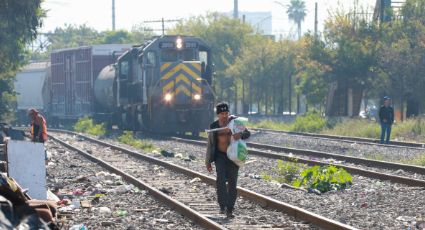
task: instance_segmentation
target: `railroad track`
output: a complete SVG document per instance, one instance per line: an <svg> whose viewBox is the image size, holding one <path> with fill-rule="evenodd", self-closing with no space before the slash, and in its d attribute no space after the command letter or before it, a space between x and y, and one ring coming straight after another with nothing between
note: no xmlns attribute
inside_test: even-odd
<svg viewBox="0 0 425 230"><path fill-rule="evenodd" d="M395 170L401 169L410 172L425 175L425 167L416 166L382 161L372 160L323 152L311 150L288 148L249 142L248 145L250 154L273 159L278 159L311 165L333 165L344 169L351 173L371 178L382 180L387 180L395 183L399 183L416 187L425 187L425 180L411 178L404 176L400 176L387 173L383 173L374 171L359 167L349 165L326 162L322 160L318 160L308 159L304 157L294 156L297 155L309 156L317 158L335 159L356 164L364 165L364 166L390 169ZM186 139L178 137L172 137L173 140L185 143L199 145L206 145L206 141L200 140ZM281 154L282 152L296 154L291 156Z"/></svg>
<svg viewBox="0 0 425 230"><path fill-rule="evenodd" d="M390 141L390 144L379 144L380 140L376 139L368 138L355 137L345 136L330 135L322 134L308 133L298 132L286 131L267 129L251 128L249 129L255 131L260 132L268 132L279 133L289 135L303 136L322 139L332 140L336 140L351 143L356 143L370 145L377 145L385 147L402 147L406 148L406 147L414 149L425 149L425 143L408 142L396 141Z"/></svg>
<svg viewBox="0 0 425 230"><path fill-rule="evenodd" d="M302 209L240 187L237 188L240 199L237 203L239 206L236 212L240 211L238 217L231 221L217 215L218 207L211 198L211 194L215 194L214 190L215 179L205 175L171 163L98 140L85 136L79 135L86 140L101 146L96 149L93 144L87 145L83 148L92 148L89 153L73 145L80 143L72 137L65 141L52 137L56 141L98 163L139 187L149 190L157 198L164 201L173 208L205 227L211 229L268 229L272 228L283 229L314 229L318 227L326 229L356 229L349 226L315 214ZM299 223L294 217L298 220L306 221L312 224ZM126 165L124 169L112 165ZM263 215L253 217L254 214L263 213ZM146 175L146 171L154 172L150 175ZM66 132L75 136L77 134ZM288 215L282 215L282 211ZM267 207L271 209L262 208Z"/></svg>

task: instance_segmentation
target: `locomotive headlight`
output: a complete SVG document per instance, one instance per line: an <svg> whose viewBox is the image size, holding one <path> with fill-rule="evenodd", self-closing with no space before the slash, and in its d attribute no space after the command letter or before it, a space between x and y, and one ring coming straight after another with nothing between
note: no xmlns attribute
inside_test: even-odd
<svg viewBox="0 0 425 230"><path fill-rule="evenodd" d="M176 47L177 49L181 49L183 46L183 40L181 38L177 38L176 43Z"/></svg>
<svg viewBox="0 0 425 230"><path fill-rule="evenodd" d="M169 93L168 93L164 96L164 100L167 102L171 101L172 97L173 96Z"/></svg>
<svg viewBox="0 0 425 230"><path fill-rule="evenodd" d="M197 100L197 101L201 99L201 95L197 94L195 94L193 98L195 99L193 100Z"/></svg>

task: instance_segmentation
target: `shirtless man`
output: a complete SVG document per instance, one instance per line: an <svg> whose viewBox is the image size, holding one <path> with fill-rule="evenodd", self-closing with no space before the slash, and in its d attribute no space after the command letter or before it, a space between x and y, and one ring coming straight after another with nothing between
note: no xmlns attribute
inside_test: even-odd
<svg viewBox="0 0 425 230"><path fill-rule="evenodd" d="M221 214L227 213L226 214L228 218L234 218L233 212L237 194L237 180L239 167L228 158L226 153L232 136L230 129L225 129L215 132L209 133L206 157L206 167L209 172L213 171L211 163L215 162L217 177L217 196ZM210 129L226 127L230 121L237 117L233 116L229 116L229 107L227 103L219 103L216 107L216 111L218 119L210 125ZM246 130L243 132L232 135L235 140L241 139L247 139L250 135L250 131ZM228 185L226 188L226 181Z"/></svg>

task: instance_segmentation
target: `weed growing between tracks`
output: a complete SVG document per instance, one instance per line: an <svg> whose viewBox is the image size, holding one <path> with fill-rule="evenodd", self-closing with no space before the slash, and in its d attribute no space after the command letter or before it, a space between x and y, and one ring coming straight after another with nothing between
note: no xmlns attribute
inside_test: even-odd
<svg viewBox="0 0 425 230"><path fill-rule="evenodd" d="M75 125L73 126L74 130L78 132L87 133L91 135L98 136L103 136L107 133L106 132L105 124L101 123L102 124L94 124L92 119L88 118L89 117L85 117L80 119L79 119Z"/></svg>
<svg viewBox="0 0 425 230"><path fill-rule="evenodd" d="M341 190L352 184L352 176L345 170L341 168L338 168L332 165L328 166L315 166L307 168L303 165L292 162L285 162L279 159L277 166L273 168L274 176L270 175L265 172L262 173L262 178L268 182L273 181L280 183L292 184L295 187L305 187L309 191L319 194L334 190Z"/></svg>
<svg viewBox="0 0 425 230"><path fill-rule="evenodd" d="M141 149L148 152L152 151L156 149L152 143L147 141L143 141L141 140L135 139L132 131L124 131L124 134L118 137L118 140L122 143L130 145L136 148Z"/></svg>
<svg viewBox="0 0 425 230"><path fill-rule="evenodd" d="M299 174L304 170L304 167L300 164L293 162L289 162L281 160L277 160L277 165L273 170L275 176L272 176L263 171L262 175L263 179L267 181L276 181L280 183L283 183L292 184L293 181L298 178Z"/></svg>
<svg viewBox="0 0 425 230"><path fill-rule="evenodd" d="M422 155L417 156L411 159L406 159L401 161L401 163L408 164L416 165L421 166L425 166L425 153L422 153Z"/></svg>
<svg viewBox="0 0 425 230"><path fill-rule="evenodd" d="M305 170L300 174L301 178L294 181L293 185L296 187L304 186L310 191L324 193L333 190L340 190L344 189L352 184L352 176L345 170L341 168L338 168L332 165L326 166L318 166L316 165Z"/></svg>

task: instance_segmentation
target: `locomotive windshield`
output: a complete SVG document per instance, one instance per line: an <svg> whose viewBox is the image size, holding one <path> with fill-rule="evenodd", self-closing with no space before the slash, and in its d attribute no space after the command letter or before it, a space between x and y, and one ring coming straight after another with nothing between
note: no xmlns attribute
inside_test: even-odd
<svg viewBox="0 0 425 230"><path fill-rule="evenodd" d="M196 54L196 49L185 49L181 50L171 49L162 49L161 52L161 61L164 62L168 62L187 61L195 61L199 60Z"/></svg>

